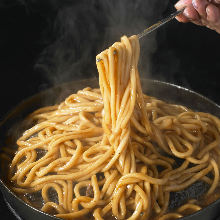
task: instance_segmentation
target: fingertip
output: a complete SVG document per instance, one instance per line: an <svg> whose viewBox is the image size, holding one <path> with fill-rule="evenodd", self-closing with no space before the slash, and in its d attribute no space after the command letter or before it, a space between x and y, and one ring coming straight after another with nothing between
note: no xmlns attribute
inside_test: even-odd
<svg viewBox="0 0 220 220"><path fill-rule="evenodd" d="M207 19L210 23L211 22L215 23L220 22L219 19L220 21L220 12L219 8L212 4L210 4L206 7Z"/></svg>
<svg viewBox="0 0 220 220"><path fill-rule="evenodd" d="M181 14L182 15L176 16L176 18L179 22L186 23L190 21L185 17L185 16Z"/></svg>
<svg viewBox="0 0 220 220"><path fill-rule="evenodd" d="M174 6L177 10L181 7L182 3L182 0L181 0L177 2Z"/></svg>
<svg viewBox="0 0 220 220"><path fill-rule="evenodd" d="M191 4L191 0L180 0L174 5L177 10L181 9Z"/></svg>
<svg viewBox="0 0 220 220"><path fill-rule="evenodd" d="M183 15L189 19L190 20L199 20L199 15L197 11L195 10L193 6L190 6L188 7L184 10Z"/></svg>
<svg viewBox="0 0 220 220"><path fill-rule="evenodd" d="M192 4L194 8L198 13L200 16L205 17L206 15L206 8L208 4L209 4L207 0L192 0Z"/></svg>

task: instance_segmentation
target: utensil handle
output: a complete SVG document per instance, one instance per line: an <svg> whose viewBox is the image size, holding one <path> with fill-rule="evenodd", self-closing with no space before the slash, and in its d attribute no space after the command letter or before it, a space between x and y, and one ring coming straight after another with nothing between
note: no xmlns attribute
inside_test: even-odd
<svg viewBox="0 0 220 220"><path fill-rule="evenodd" d="M139 39L140 39L150 33L162 26L173 19L178 15L182 13L183 12L185 8L183 8L171 14L167 17L159 21L146 29L137 35Z"/></svg>

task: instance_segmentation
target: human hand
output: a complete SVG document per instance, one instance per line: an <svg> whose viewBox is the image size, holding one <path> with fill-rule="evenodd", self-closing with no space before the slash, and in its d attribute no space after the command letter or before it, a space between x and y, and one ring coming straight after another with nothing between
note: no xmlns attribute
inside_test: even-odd
<svg viewBox="0 0 220 220"><path fill-rule="evenodd" d="M190 21L191 22L198 25L205 26L219 33L220 33L220 0L179 0L176 4L175 6L177 10L182 8L185 7L185 9L183 13L176 17L177 20L185 23Z"/></svg>

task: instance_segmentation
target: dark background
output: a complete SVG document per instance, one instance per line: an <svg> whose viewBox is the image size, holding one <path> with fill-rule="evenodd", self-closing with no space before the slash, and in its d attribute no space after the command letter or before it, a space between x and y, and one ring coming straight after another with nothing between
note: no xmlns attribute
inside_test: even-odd
<svg viewBox="0 0 220 220"><path fill-rule="evenodd" d="M164 16L174 11L173 5L176 1L155 0L154 2L144 0L128 1L122 0L118 1L84 0L79 1L39 0L6 0L0 2L0 104L0 120L22 100L40 91L60 83L71 80L92 77L97 77L95 62L95 55L117 40L123 34L131 35L137 33ZM172 22L146 38L141 40L141 48L142 56L140 62L140 68L142 77L157 79L178 84L196 91L220 104L219 84L220 56L220 35L208 29L190 24L181 24L176 21ZM4 219L12 219L12 215L8 211L0 196L0 216L4 216Z"/></svg>

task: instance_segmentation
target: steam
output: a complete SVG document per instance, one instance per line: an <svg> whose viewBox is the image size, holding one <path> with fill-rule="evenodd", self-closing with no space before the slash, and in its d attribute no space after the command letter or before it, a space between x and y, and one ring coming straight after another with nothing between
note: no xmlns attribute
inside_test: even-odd
<svg viewBox="0 0 220 220"><path fill-rule="evenodd" d="M62 5L59 9L53 24L50 23L47 25L52 26L52 33L49 34L56 37L41 54L35 66L41 73L45 75L53 85L72 80L93 77L98 77L95 64L95 56L100 52L119 40L122 35L129 35L137 34L162 17L162 13L166 10L169 1L135 0L83 0L79 1L64 1L68 3ZM156 34L153 33L147 37L141 40L141 45L140 72L143 77L150 77L151 61L151 57L157 48L156 39ZM57 6L51 5L55 9ZM51 0L49 4L53 4Z"/></svg>

